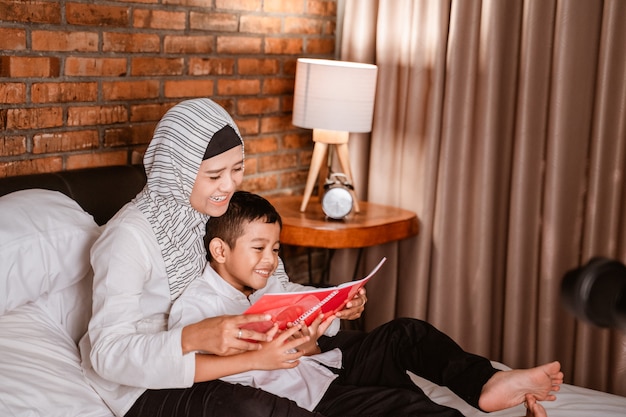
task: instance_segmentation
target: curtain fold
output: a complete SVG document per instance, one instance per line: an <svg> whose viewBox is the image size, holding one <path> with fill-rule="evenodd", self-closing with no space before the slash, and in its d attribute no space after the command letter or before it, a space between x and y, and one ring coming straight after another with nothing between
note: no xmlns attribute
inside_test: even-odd
<svg viewBox="0 0 626 417"><path fill-rule="evenodd" d="M420 221L420 234L416 238L367 250L364 268L370 268L383 254L391 259L385 267L385 277L368 283L367 329L396 317L408 316L426 319L448 334L466 349L518 368L557 359L561 361L568 382L626 395L626 337L623 331L602 329L575 320L560 305L560 282L564 273L598 254L626 261L626 53L626 2L619 0L346 0L340 59L378 64L379 74L373 131L364 137L350 138L351 155L359 197L416 211Z"/></svg>

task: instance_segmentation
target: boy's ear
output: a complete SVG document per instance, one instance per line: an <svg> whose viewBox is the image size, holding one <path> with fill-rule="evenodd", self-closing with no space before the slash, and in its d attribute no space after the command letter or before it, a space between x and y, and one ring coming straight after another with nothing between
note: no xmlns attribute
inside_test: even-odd
<svg viewBox="0 0 626 417"><path fill-rule="evenodd" d="M225 260L225 253L227 248L227 244L222 239L218 238L213 238L209 244L209 250L213 259L219 263L223 263Z"/></svg>

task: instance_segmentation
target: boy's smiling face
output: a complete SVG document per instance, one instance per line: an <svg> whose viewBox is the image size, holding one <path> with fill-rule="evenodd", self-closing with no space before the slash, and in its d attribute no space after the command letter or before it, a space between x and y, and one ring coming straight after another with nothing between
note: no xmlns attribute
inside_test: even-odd
<svg viewBox="0 0 626 417"><path fill-rule="evenodd" d="M276 223L267 223L263 220L257 219L244 225L244 234L239 237L232 248L223 242L223 259L219 261L218 272L224 280L247 295L258 289L264 288L269 278L277 268L280 243L280 225Z"/></svg>

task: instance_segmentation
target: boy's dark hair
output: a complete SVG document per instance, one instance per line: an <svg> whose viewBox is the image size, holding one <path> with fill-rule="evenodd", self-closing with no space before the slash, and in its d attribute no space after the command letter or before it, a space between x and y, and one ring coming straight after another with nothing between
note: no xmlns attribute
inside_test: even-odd
<svg viewBox="0 0 626 417"><path fill-rule="evenodd" d="M217 237L221 239L232 248L234 247L237 239L244 234L244 229L247 223L257 220L262 220L266 223L278 223L282 230L282 220L279 214L271 203L267 200L259 195L245 191L236 191L231 198L228 209L222 216L216 217L210 217L206 224L206 233L204 239L204 243L207 250L207 260L211 262L212 258L209 249L209 243L213 238Z"/></svg>

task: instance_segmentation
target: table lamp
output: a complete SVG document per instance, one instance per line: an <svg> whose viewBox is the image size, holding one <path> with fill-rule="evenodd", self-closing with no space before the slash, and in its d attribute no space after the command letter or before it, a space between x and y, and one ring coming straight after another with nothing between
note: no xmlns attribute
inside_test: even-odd
<svg viewBox="0 0 626 417"><path fill-rule="evenodd" d="M342 171L352 185L353 179L349 161L348 142L350 132L361 133L371 132L377 76L377 65L331 60L301 58L297 60L292 123L296 126L313 129L313 140L315 144L300 211L305 211L327 152L331 152L329 145L334 146ZM354 212L359 212L358 200L353 193Z"/></svg>

